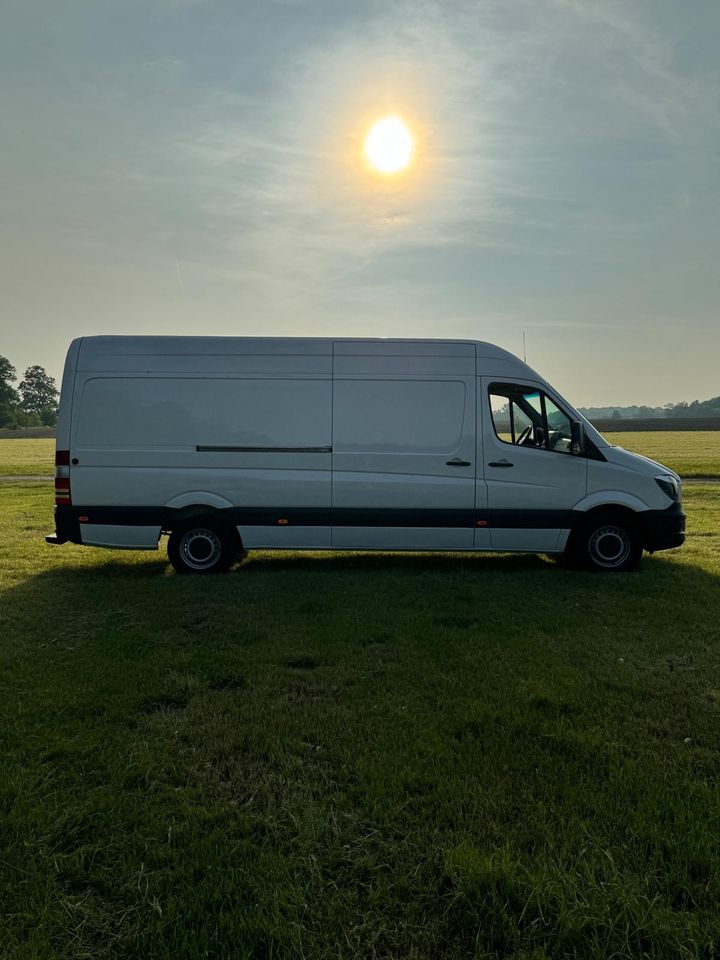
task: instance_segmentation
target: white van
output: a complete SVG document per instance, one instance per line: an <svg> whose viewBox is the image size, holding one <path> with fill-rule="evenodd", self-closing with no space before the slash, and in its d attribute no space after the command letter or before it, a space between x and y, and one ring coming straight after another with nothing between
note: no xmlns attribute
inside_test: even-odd
<svg viewBox="0 0 720 960"><path fill-rule="evenodd" d="M682 545L685 537L679 476L664 466L611 445L536 372L507 351L485 342L440 340L285 339L103 336L74 340L64 368L57 433L54 534L47 541L114 548L157 549L161 535L167 532L169 559L179 573L209 573L228 569L240 553L251 549L497 551L525 551L561 554L593 570L632 570L643 553Z"/></svg>

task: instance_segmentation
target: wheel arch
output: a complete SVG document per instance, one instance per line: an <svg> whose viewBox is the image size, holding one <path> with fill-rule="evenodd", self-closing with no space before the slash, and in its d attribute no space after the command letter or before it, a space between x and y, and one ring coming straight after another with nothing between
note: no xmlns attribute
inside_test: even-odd
<svg viewBox="0 0 720 960"><path fill-rule="evenodd" d="M225 498L208 491L191 491L179 495L166 502L165 507L169 509L181 511L190 511L189 515L209 509L219 511L232 508L233 504Z"/></svg>
<svg viewBox="0 0 720 960"><path fill-rule="evenodd" d="M218 496L210 494L204 499L194 499L189 495L184 495L167 504L167 516L163 528L163 532L171 532L193 519L204 517L211 518L223 524L233 534L237 541L238 551L243 552L245 548L238 528L226 511L233 506L229 502ZM184 499L191 501L177 506L177 502ZM214 503L207 501L213 499Z"/></svg>
<svg viewBox="0 0 720 960"><path fill-rule="evenodd" d="M610 517L614 516L619 518L624 517L628 518L636 528L643 528L642 517L642 512L626 503L603 499L603 500L583 510L575 508L575 515L568 540L568 545L575 540L595 517L604 516Z"/></svg>
<svg viewBox="0 0 720 960"><path fill-rule="evenodd" d="M573 510L585 516L601 511L623 511L635 514L642 513L649 509L648 505L638 497L628 492L622 491L603 491L588 495L576 504Z"/></svg>
<svg viewBox="0 0 720 960"><path fill-rule="evenodd" d="M612 503L604 503L593 507L579 514L577 523L584 524L590 519L597 516L625 516L631 518L637 525L638 519L638 511L624 504Z"/></svg>

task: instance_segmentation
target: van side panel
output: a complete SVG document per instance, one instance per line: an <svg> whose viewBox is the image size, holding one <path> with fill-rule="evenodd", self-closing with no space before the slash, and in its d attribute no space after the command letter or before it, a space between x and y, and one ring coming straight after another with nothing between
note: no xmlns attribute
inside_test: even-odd
<svg viewBox="0 0 720 960"><path fill-rule="evenodd" d="M379 352L385 344L337 343L334 366L333 437L333 547L343 548L380 549L471 549L474 541L475 478L475 359L472 344L447 344L434 356L431 343L392 344L386 355Z"/></svg>
<svg viewBox="0 0 720 960"><path fill-rule="evenodd" d="M82 342L82 337L72 341L67 353L62 378L56 430L56 450L70 450L70 444L74 390L77 364Z"/></svg>
<svg viewBox="0 0 720 960"><path fill-rule="evenodd" d="M484 452L485 448L484 437L484 428L485 430L482 384L481 378L476 375L476 450L475 454L476 474L475 504L476 516L473 545L476 550L492 550L492 544L487 512L488 506L488 487L485 466Z"/></svg>
<svg viewBox="0 0 720 960"><path fill-rule="evenodd" d="M97 343L80 364L74 390L75 403L71 439L73 459L73 500L88 518L81 526L83 542L123 546L156 545L158 534L175 511L167 505L179 503L217 509L217 502L230 505L225 514L235 520L245 547L330 547L330 505L332 362L330 346L324 341L314 341L315 355L302 343L300 352L275 355L261 352L263 341L256 341L250 354L204 352L198 355L128 351L119 356L104 356ZM287 514L301 510L325 517L323 525L288 522ZM263 510L263 524L251 522L256 510ZM232 342L236 350L245 348L242 340Z"/></svg>

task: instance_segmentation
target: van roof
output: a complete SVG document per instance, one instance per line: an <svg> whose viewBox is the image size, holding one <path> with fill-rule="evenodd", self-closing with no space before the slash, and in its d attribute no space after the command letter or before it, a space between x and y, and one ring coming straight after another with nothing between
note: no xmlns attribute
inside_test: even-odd
<svg viewBox="0 0 720 960"><path fill-rule="evenodd" d="M402 355L473 356L511 360L523 364L514 354L490 342L462 339L438 338L370 338L228 337L178 336L92 336L81 338L80 348L84 356L113 355L206 355L236 353L241 354L312 354L329 355L333 352L343 355L376 353Z"/></svg>

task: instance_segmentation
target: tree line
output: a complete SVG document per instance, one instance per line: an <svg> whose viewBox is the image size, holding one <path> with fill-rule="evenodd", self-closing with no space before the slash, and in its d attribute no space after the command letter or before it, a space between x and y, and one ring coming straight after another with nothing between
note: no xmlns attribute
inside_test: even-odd
<svg viewBox="0 0 720 960"><path fill-rule="evenodd" d="M41 365L31 365L25 371L23 377L16 388L14 385L17 379L16 369L7 358L0 356L0 427L15 429L22 427L43 426L55 426L57 419L58 392L54 378L50 377Z"/></svg>
<svg viewBox="0 0 720 960"><path fill-rule="evenodd" d="M578 408L588 419L633 419L640 418L649 419L662 418L683 419L720 417L720 396L703 401L695 400L691 402L682 401L675 404L667 404L661 407L635 406L613 407L614 406Z"/></svg>

